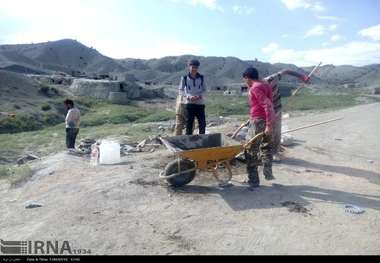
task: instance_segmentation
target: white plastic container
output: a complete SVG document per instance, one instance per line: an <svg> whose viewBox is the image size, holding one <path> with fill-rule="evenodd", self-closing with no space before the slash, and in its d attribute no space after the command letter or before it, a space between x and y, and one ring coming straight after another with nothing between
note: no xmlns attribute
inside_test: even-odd
<svg viewBox="0 0 380 263"><path fill-rule="evenodd" d="M99 164L99 160L100 154L99 145L97 144L93 144L91 147L91 160L90 162L92 166L98 166Z"/></svg>
<svg viewBox="0 0 380 263"><path fill-rule="evenodd" d="M107 165L118 164L121 162L120 149L120 144L110 141L102 141L102 142L99 148L100 151L99 162L102 165Z"/></svg>

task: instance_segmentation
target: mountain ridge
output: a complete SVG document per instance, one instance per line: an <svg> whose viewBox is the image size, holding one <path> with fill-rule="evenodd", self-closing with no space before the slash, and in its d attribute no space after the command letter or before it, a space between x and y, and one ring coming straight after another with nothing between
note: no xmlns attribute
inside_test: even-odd
<svg viewBox="0 0 380 263"><path fill-rule="evenodd" d="M226 57L185 55L179 56L169 56L157 59L136 59L132 58L120 59L114 59L103 55L95 49L84 45L76 40L68 39L32 44L0 45L0 69L21 73L38 74L52 74L56 72L63 72L70 75L88 75L105 74L126 75L130 78L143 82L153 82L170 85L177 85L180 77L186 74L186 62L192 58L198 58L201 62L201 72L205 75L210 86L222 86L241 82L241 74L248 66L255 66L259 71L261 76L264 77L284 69L291 69L306 74L311 71L313 67L299 67L292 64L278 63L272 64L255 60L244 60L231 56ZM313 83L327 85L337 85L354 84L359 87L380 85L380 63L359 67L348 65L337 66L331 65L325 65L320 68L318 76L313 77ZM299 81L292 78L285 78L284 81L295 85Z"/></svg>

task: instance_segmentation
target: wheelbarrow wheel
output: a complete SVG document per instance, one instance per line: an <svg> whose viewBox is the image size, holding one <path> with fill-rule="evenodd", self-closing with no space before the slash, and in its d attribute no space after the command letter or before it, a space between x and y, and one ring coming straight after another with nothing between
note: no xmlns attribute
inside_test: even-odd
<svg viewBox="0 0 380 263"><path fill-rule="evenodd" d="M186 185L192 182L194 179L196 175L196 168L195 164L191 161L187 160L180 160L178 165L178 160L176 160L170 163L169 163L165 169L165 176L172 176L170 175L181 173L179 175L172 178L168 179L167 180L170 185L174 187L181 187ZM185 170L185 174L180 172Z"/></svg>

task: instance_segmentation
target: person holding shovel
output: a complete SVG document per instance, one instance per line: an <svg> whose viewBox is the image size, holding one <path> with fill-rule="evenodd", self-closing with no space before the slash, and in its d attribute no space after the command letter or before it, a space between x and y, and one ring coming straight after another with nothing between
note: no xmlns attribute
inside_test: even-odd
<svg viewBox="0 0 380 263"><path fill-rule="evenodd" d="M259 74L257 68L249 67L243 74L243 78L249 89L248 93L250 108L250 116L248 137L252 138L260 134L264 134L262 140L256 140L249 148L245 150L245 156L247 163L248 183L251 189L259 187L260 183L258 168L260 161L258 156L261 151L261 156L264 167L264 175L267 180L275 180L272 170L273 154L273 144L272 140L273 126L275 118L273 103L273 94L272 87L267 83L259 79Z"/></svg>
<svg viewBox="0 0 380 263"><path fill-rule="evenodd" d="M283 76L288 75L292 76L297 78L306 84L310 82L310 77L290 70L284 70L264 78L264 81L272 87L273 99L273 103L275 114L275 119L273 129L273 153L275 161L280 161L281 159L279 154L281 149L282 127L282 99L279 86L279 83L283 77Z"/></svg>
<svg viewBox="0 0 380 263"><path fill-rule="evenodd" d="M289 75L297 78L306 84L310 83L310 78L315 71L319 67L318 65L309 76L302 74L289 70L284 70L269 76L262 80L272 87L273 99L273 105L275 113L275 119L273 129L273 150L274 160L281 161L279 153L281 149L282 127L282 111L283 107L282 103L282 99L280 91L279 83L285 75ZM243 124L240 127L232 136L233 139L236 138L239 133L243 128L248 126L250 122L248 121ZM301 89L299 88L296 92L297 92Z"/></svg>

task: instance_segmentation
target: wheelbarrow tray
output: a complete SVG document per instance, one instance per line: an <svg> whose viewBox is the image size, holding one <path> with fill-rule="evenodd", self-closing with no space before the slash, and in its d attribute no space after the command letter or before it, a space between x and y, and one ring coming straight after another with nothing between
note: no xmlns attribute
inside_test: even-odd
<svg viewBox="0 0 380 263"><path fill-rule="evenodd" d="M236 146L218 147L211 148L197 149L179 152L176 154L179 156L186 159L192 160L197 162L197 167L201 170L207 170L209 167L208 163L219 163L225 161L230 161L234 159L242 150L241 144Z"/></svg>
<svg viewBox="0 0 380 263"><path fill-rule="evenodd" d="M197 163L197 168L201 170L206 170L210 167L210 163L218 163L226 161L231 161L242 151L243 147L242 145L223 145L227 142L223 142L222 134L211 134L207 135L181 136L165 138L161 138L164 145L178 157L185 159L191 160Z"/></svg>
<svg viewBox="0 0 380 263"><path fill-rule="evenodd" d="M165 175L160 178L166 179L172 186L179 187L190 183L196 175L196 170L208 172L212 172L215 178L219 181L221 185L225 185L227 183L219 179L218 168L221 165L227 169L229 178L225 181L229 181L232 177L232 173L230 163L243 149L243 145L224 145L221 134L212 134L208 135L180 136L165 138L161 138L161 140L166 147L177 156L178 160L168 164L165 170Z"/></svg>
<svg viewBox="0 0 380 263"><path fill-rule="evenodd" d="M185 185L191 182L196 175L196 170L212 172L215 178L219 181L220 185L228 185L228 183L232 177L232 172L230 163L237 155L243 151L246 146L230 142L226 140L222 141L222 134L212 134L208 135L181 136L162 138L160 139L166 147L177 156L177 160L174 161L167 166L164 173L160 178L165 179L172 185L178 187ZM228 173L228 178L225 180L220 180L218 170L220 166L226 168Z"/></svg>

